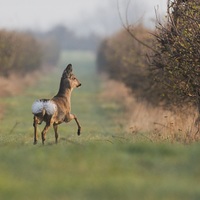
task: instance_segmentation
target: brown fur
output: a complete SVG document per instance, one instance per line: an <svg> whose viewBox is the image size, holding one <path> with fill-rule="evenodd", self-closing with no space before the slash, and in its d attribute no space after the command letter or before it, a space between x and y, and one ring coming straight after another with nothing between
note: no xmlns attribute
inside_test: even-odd
<svg viewBox="0 0 200 200"><path fill-rule="evenodd" d="M57 143L58 139L58 135L57 128L58 130L58 125L64 122L69 122L73 119L76 121L78 128L77 134L80 135L81 131L81 127L76 116L75 115L70 113L71 111L71 102L70 102L72 90L77 87L81 86L81 84L77 79L72 73L72 66L73 65L69 64L64 71L61 78L59 91L58 92L51 100L57 107L56 111L53 115L49 115L44 109L41 113L34 114L33 122L34 130L34 144L37 144L37 125L42 123L43 121L47 123L46 124L41 134L42 138L43 145L46 138L46 134L51 125L53 125L54 130L55 134L55 142ZM48 99L43 99L40 101L48 101Z"/></svg>

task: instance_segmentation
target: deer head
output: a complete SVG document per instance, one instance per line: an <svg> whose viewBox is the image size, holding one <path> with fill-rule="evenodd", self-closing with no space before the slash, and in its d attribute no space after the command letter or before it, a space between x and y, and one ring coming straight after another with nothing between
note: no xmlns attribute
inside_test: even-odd
<svg viewBox="0 0 200 200"><path fill-rule="evenodd" d="M73 68L72 70L72 65L70 64L68 64L66 68L63 72L62 77L61 79L67 84L69 88L74 89L72 88L80 87L81 85L81 83L79 81L72 72Z"/></svg>

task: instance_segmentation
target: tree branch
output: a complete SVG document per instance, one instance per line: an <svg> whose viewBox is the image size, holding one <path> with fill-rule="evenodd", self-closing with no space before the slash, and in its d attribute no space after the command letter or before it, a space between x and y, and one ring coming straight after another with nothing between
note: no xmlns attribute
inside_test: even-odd
<svg viewBox="0 0 200 200"><path fill-rule="evenodd" d="M117 5L119 17L123 27L129 34L131 37L139 43L151 50L156 53L160 53L156 51L157 50L153 48L149 45L136 37L134 33L132 32L135 30L130 28L133 27L129 24L128 19L128 10L130 3L131 0L129 0L129 1L126 8L126 24L124 23L119 7L119 0L117 0Z"/></svg>

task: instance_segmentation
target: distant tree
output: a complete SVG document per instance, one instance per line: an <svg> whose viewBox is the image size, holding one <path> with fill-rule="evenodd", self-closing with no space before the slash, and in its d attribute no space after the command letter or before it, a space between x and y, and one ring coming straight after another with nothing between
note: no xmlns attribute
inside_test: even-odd
<svg viewBox="0 0 200 200"><path fill-rule="evenodd" d="M76 33L65 26L63 25L57 25L50 30L46 32L40 33L42 32L34 32L33 34L44 41L45 40L52 41L57 43L57 47L60 47L60 50L87 50L96 51L101 40L100 36L97 35L92 33L90 35L84 36L78 36Z"/></svg>
<svg viewBox="0 0 200 200"><path fill-rule="evenodd" d="M74 32L70 30L66 27L62 25L58 25L54 27L49 31L45 34L45 37L49 37L52 38L57 41L59 45L61 48L62 49L69 49L74 48L74 43L73 43L76 39L75 33Z"/></svg>
<svg viewBox="0 0 200 200"><path fill-rule="evenodd" d="M48 64L46 65L56 66L60 57L60 53L61 51L60 47L58 43L54 38L48 37L46 39L40 40L41 45L42 49L43 60L42 58L42 60L45 65Z"/></svg>

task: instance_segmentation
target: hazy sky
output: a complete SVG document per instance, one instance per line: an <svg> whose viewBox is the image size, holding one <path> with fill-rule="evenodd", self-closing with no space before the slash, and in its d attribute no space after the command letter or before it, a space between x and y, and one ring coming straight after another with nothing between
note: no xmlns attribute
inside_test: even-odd
<svg viewBox="0 0 200 200"><path fill-rule="evenodd" d="M117 0L0 0L0 28L15 29L38 29L42 31L47 30L51 28L57 24L63 24L72 29L76 30L78 34L85 34L89 32L95 31L106 35L113 32L121 26L117 6ZM131 0L128 11L129 18L130 22L136 21L142 17L144 18L147 24L150 23L151 18L155 17L155 13L154 9L159 5L159 12L162 13L164 12L166 5L166 0ZM120 9L120 13L125 17L126 10L129 0L118 0Z"/></svg>

